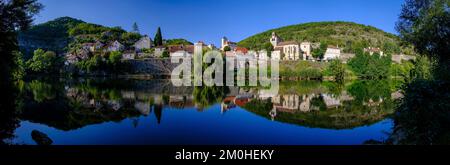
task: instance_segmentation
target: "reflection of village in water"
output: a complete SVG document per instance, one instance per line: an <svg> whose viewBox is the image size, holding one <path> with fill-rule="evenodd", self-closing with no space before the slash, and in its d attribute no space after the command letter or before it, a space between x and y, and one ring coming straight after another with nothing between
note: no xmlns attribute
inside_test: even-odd
<svg viewBox="0 0 450 165"><path fill-rule="evenodd" d="M308 112L324 110L324 108L317 104L323 104L325 106L325 110L331 110L336 109L343 105L343 102L353 101L354 99L347 91L343 91L339 96L331 94L325 93L314 93L299 95L301 94L288 94L268 95L261 91L256 91L252 90L248 91L244 91L240 90L237 95L231 96L227 96L222 103L222 112L230 109L235 107L235 105L242 107L247 103L254 99L263 100L268 100L274 105L268 114L274 121L278 112L291 113L308 113ZM396 99L402 96L399 92L392 93L392 98L383 98L381 97L377 99L370 98L368 101L362 104L369 107L374 107L379 106L383 103L384 99ZM316 104L313 102L316 101Z"/></svg>
<svg viewBox="0 0 450 165"><path fill-rule="evenodd" d="M160 127L148 128L154 130L170 127L177 130L184 126L178 124L195 118L189 126L198 127L197 123L204 123L217 122L225 125L249 122L269 126L275 131L287 128L291 125L295 125L295 129L303 129L318 128L332 131L339 130L346 130L375 124L385 120L394 112L394 100L403 96L396 89L395 84L385 81L357 81L340 84L332 82L320 81L280 82L279 94L273 95L258 87L174 87L169 80L110 79L98 79L27 80L16 84L21 91L17 101L15 120L27 123L24 128L21 123L6 130L25 129L27 127L44 126L64 132L69 131L81 132L88 131L90 126L108 127L111 122L124 126L129 124L121 121L131 120L133 128L137 128L141 122L156 122ZM244 118L246 119L223 122L220 117ZM48 130L44 132L33 130L34 136L45 137ZM179 115L184 116L179 122ZM37 142L42 141L32 137ZM175 123L173 118L178 118Z"/></svg>
<svg viewBox="0 0 450 165"><path fill-rule="evenodd" d="M192 108L197 108L199 112L210 106L220 102L221 114L238 107L246 109L246 104L252 101L261 100L265 100L271 103L271 109L268 109L264 117L275 120L280 113L294 114L299 113L307 113L336 110L345 106L351 106L347 103L355 102L355 97L350 94L347 90L343 89L337 94L327 93L327 90L312 91L309 93L287 92L276 95L267 94L262 90L248 88L230 87L228 92L223 96L213 96L221 99L217 102L212 102L211 105L199 105L194 98L193 94L194 87L175 87L170 84L170 81L160 80L154 81L132 81L132 87L128 85L128 89L96 89L96 87L69 85L65 85L65 92L68 99L82 105L83 108L91 109L95 112L106 110L118 111L126 109L132 109L136 110L142 115L148 116L154 111L159 123L160 123L162 112L165 106L177 109ZM400 98L401 94L394 91L391 95L371 97L361 100L361 105L355 108L363 108L370 109L370 107L378 107L385 102L383 101ZM323 88L320 85L315 88Z"/></svg>

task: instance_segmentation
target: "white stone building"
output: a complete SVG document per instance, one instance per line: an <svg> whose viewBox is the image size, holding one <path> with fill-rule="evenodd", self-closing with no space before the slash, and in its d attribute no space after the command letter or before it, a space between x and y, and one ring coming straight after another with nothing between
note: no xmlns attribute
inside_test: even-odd
<svg viewBox="0 0 450 165"><path fill-rule="evenodd" d="M293 41L287 41L289 42L284 42L278 43L277 47L275 48L282 48L282 52L284 56L283 59L284 60L294 60L292 61L300 60L300 56L301 52L300 46L297 42Z"/></svg>
<svg viewBox="0 0 450 165"><path fill-rule="evenodd" d="M311 43L309 42L304 42L300 43L300 44L295 41L286 41L284 42L274 31L270 39L270 42L274 48L275 51L279 51L279 54L275 53L275 58L279 58L281 60L301 60L314 59L312 58L311 49Z"/></svg>
<svg viewBox="0 0 450 165"><path fill-rule="evenodd" d="M232 50L234 50L237 46L238 45L234 42L229 41L226 37L223 37L221 41L221 50L224 51L224 48L227 47L228 47Z"/></svg>
<svg viewBox="0 0 450 165"><path fill-rule="evenodd" d="M303 60L309 60L313 58L311 52L311 43L309 42L302 42L300 45L300 47L303 53Z"/></svg>
<svg viewBox="0 0 450 165"><path fill-rule="evenodd" d="M332 46L328 46L328 47L324 55L323 59L327 61L337 59L339 59L341 54L341 49L338 47Z"/></svg>
<svg viewBox="0 0 450 165"><path fill-rule="evenodd" d="M274 32L272 32L272 37L271 35L270 43L274 46L272 47L277 47L280 42L283 42L281 38Z"/></svg>
<svg viewBox="0 0 450 165"><path fill-rule="evenodd" d="M179 51L171 53L170 52L170 57L191 57L194 55L186 51L181 50L183 51Z"/></svg>
<svg viewBox="0 0 450 165"><path fill-rule="evenodd" d="M279 50L275 50L271 52L271 59L274 60L281 60L281 51Z"/></svg>

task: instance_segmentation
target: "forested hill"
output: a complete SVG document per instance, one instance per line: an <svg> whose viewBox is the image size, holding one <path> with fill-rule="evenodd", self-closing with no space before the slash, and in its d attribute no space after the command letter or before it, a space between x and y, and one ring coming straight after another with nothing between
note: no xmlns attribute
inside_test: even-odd
<svg viewBox="0 0 450 165"><path fill-rule="evenodd" d="M62 53L69 43L70 39L68 31L73 28L80 24L84 23L83 21L76 19L68 17L62 17L51 21L33 26L27 31L19 33L19 44L21 49L25 54L28 58L32 52L37 49L40 48L47 50L51 50L60 53Z"/></svg>
<svg viewBox="0 0 450 165"><path fill-rule="evenodd" d="M338 45L343 48L343 51L351 53L359 48L372 47L379 47L388 53L395 53L414 54L412 50L411 46L403 46L398 36L383 31L374 27L348 22L312 22L314 23L309 23L287 26L266 31L247 38L239 42L237 45L253 49L266 49L270 44L270 39L272 32L276 32L284 41L295 41L300 42L307 41L315 43L321 43L331 45Z"/></svg>
<svg viewBox="0 0 450 165"><path fill-rule="evenodd" d="M72 52L80 47L83 43L94 43L98 41L106 44L111 42L118 41L127 47L130 47L143 36L135 31L128 32L120 27L109 27L85 22L81 20L69 17L62 17L51 21L33 26L27 31L20 32L18 38L21 51L25 54L25 58L28 59L33 55L33 51L40 48L49 51L53 51L60 55L68 52ZM192 45L192 42L180 38L178 39L164 39L165 45L174 45L179 44Z"/></svg>

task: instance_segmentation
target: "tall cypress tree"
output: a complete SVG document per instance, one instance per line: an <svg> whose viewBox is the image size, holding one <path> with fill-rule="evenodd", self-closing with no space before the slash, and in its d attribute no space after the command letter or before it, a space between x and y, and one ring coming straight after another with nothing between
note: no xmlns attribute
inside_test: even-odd
<svg viewBox="0 0 450 165"><path fill-rule="evenodd" d="M139 29L137 23L135 22L132 27L132 32L137 33L139 33Z"/></svg>
<svg viewBox="0 0 450 165"><path fill-rule="evenodd" d="M155 46L161 46L163 45L163 41L160 27L158 27L157 32L154 39Z"/></svg>

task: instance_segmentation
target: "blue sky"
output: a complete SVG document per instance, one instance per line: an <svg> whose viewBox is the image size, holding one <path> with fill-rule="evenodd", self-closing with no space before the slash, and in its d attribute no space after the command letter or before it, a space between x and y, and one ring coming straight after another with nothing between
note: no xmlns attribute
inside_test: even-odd
<svg viewBox="0 0 450 165"><path fill-rule="evenodd" d="M397 33L394 28L404 0L38 0L46 7L35 19L35 23L40 23L64 16L68 16L81 19L87 22L110 26L119 26L129 31L133 23L137 22L142 33L153 37L159 25L162 30L164 38L185 38L193 42L202 41L219 45L221 37L226 36L233 41L239 41L254 34L278 27L301 23L323 21L350 21L373 26L391 33Z"/></svg>

